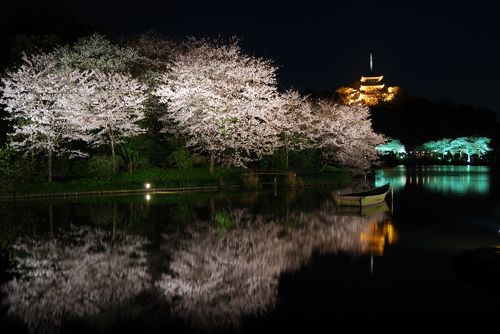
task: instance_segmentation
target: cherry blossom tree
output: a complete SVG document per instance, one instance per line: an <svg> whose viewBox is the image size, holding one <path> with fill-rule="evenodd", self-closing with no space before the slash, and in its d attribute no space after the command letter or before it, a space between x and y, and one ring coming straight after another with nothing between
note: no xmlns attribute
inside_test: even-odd
<svg viewBox="0 0 500 334"><path fill-rule="evenodd" d="M189 47L190 43L188 41L184 42L179 42L151 33L145 33L129 41L128 46L133 49L137 54L132 71L139 77L141 81L146 82L149 86L156 87L156 85L162 83L160 79L162 74L170 70L174 62L180 54L185 53Z"/></svg>
<svg viewBox="0 0 500 334"><path fill-rule="evenodd" d="M491 142L491 139L486 137L474 137L474 143L473 147L472 152L480 157L488 152L492 151L492 148L488 146Z"/></svg>
<svg viewBox="0 0 500 334"><path fill-rule="evenodd" d="M87 142L91 140L89 133L90 120L85 111L85 103L95 92L90 81L92 74L88 71L61 69L57 60L53 54L41 54L23 58L23 64L15 70L8 72L2 80L3 85L1 102L6 105L10 120L14 122L14 131L12 135L12 145L15 149L28 151L33 153L42 152L48 156L48 181L52 182L52 156L68 152L71 156L85 155L82 151L69 148L68 143L75 141L82 141Z"/></svg>
<svg viewBox="0 0 500 334"><path fill-rule="evenodd" d="M12 269L15 277L2 286L2 291L5 295L5 302L8 307L8 314L20 318L32 332L56 332L64 319L70 318L74 319L97 314L120 303L131 299L150 286L150 276L147 271L147 254L145 250L147 243L142 237L127 235L118 231L113 234L99 229L72 226L70 231L65 233L65 237L48 240L35 240L27 238L18 240L14 247L19 255L15 258L17 265Z"/></svg>
<svg viewBox="0 0 500 334"><path fill-rule="evenodd" d="M376 146L376 150L382 154L388 154L393 153L391 154L397 155L406 153L406 151L405 147L401 142L400 140L396 139L389 139L388 141L382 144L380 144Z"/></svg>
<svg viewBox="0 0 500 334"><path fill-rule="evenodd" d="M138 124L144 117L144 102L146 98L146 87L133 78L129 73L134 64L140 57L134 48L120 46L112 43L102 35L95 34L81 39L71 47L62 47L54 52L61 67L75 70L92 70L92 82L95 92L88 101L86 112L90 119L89 125L93 130L91 144L98 145L110 143L112 160L114 170L117 170L115 146L125 138L137 135L145 131Z"/></svg>
<svg viewBox="0 0 500 334"><path fill-rule="evenodd" d="M455 139L450 142L450 150L452 154L459 153L461 157L464 153L467 157L467 162L470 162L470 157L475 154L479 156L483 155L489 151L492 151L488 144L492 141L486 137L460 137Z"/></svg>
<svg viewBox="0 0 500 334"><path fill-rule="evenodd" d="M422 145L423 149L429 151L438 153L442 154L443 159L447 153L450 152L451 146L451 140L446 138L438 140L426 142Z"/></svg>
<svg viewBox="0 0 500 334"><path fill-rule="evenodd" d="M98 70L106 72L123 73L129 72L132 65L138 60L139 56L133 48L121 46L113 43L103 36L98 34L93 34L92 36L81 38L73 46L64 46L55 50L55 56L58 60L61 66L71 69L92 70Z"/></svg>
<svg viewBox="0 0 500 334"><path fill-rule="evenodd" d="M144 119L144 102L147 97L145 93L146 87L133 78L128 74L114 73L109 73L98 71L94 71L92 77L92 83L94 90L94 94L88 99L87 108L87 113L89 120L88 127L92 129L91 144L98 145L110 143L113 167L116 172L117 167L115 147L117 143L121 142L124 138L134 136L144 132L139 123Z"/></svg>
<svg viewBox="0 0 500 334"><path fill-rule="evenodd" d="M210 172L213 172L215 160L220 161L223 165L244 166L246 162L257 159L266 154L270 154L277 146L279 131L274 113L280 108L282 103L276 88L276 68L268 61L247 55L242 52L236 40L223 44L205 40L195 42L186 53L180 55L173 65L171 70L163 75L162 83L155 92L161 102L167 104L167 111L161 118L167 128L172 122L176 125L175 132L186 140L187 146L199 152L209 153L210 159Z"/></svg>
<svg viewBox="0 0 500 334"><path fill-rule="evenodd" d="M288 167L289 150L299 150L312 147L314 133L310 130L314 127L315 118L312 113L311 106L306 97L302 96L298 91L291 90L284 93L281 97L283 101L282 107L274 114L277 119L277 124L280 132L279 141L279 146L285 150L286 161L285 162L287 169Z"/></svg>
<svg viewBox="0 0 500 334"><path fill-rule="evenodd" d="M179 55L185 53L190 47L189 41L175 41L153 33L146 33L128 41L128 46L136 51L138 56L133 65L131 72L140 82L144 83L148 86L147 97L144 110L146 118L145 123L149 129L153 129L154 133L162 134L162 129L171 126L159 121L159 118L166 113L166 104L159 102L158 96L152 94L162 82L161 78L165 72L170 71L173 64Z"/></svg>
<svg viewBox="0 0 500 334"><path fill-rule="evenodd" d="M313 109L317 118L313 130L315 139L316 147L320 149L327 160L332 160L344 166L351 167L360 172L366 171L379 158L375 147L385 141L384 136L376 133L373 130L368 107L361 105L339 105L327 100L319 100L313 105Z"/></svg>

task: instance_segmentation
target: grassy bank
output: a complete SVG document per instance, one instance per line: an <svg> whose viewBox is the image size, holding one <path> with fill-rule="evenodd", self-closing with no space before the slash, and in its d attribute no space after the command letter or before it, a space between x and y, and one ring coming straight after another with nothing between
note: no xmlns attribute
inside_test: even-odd
<svg viewBox="0 0 500 334"><path fill-rule="evenodd" d="M12 194L35 193L68 192L111 190L143 189L145 183L150 183L151 187L158 188L192 187L213 186L220 186L221 184L233 185L239 183L240 170L235 170L217 169L213 174L209 174L207 168L175 169L167 169L154 168L146 170L140 171L133 173L121 173L114 177L110 178L85 178L72 180L63 182L57 181L51 182L29 183L12 185L3 191L4 195Z"/></svg>
<svg viewBox="0 0 500 334"><path fill-rule="evenodd" d="M0 195L11 196L17 194L77 192L123 190L144 189L145 183L150 183L152 188L175 188L216 186L220 189L231 188L235 186L241 186L242 180L242 174L248 171L244 169L216 169L213 175L208 173L208 168L170 169L151 168L133 173L121 173L114 177L106 179L91 178L79 179L62 182L58 181L33 183L4 183ZM351 174L349 170L342 168L328 167L324 171L316 173L297 173L296 186L303 187L307 186L338 185L351 182ZM283 185L287 183L278 181L278 185Z"/></svg>

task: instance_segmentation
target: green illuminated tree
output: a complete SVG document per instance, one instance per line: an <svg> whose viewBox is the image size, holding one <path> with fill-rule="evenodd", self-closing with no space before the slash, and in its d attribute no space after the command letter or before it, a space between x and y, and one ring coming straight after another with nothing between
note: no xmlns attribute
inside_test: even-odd
<svg viewBox="0 0 500 334"><path fill-rule="evenodd" d="M397 156L398 155L406 153L406 150L404 145L397 139L389 139L388 141L384 143L377 146L376 149L380 154L384 155L392 153Z"/></svg>
<svg viewBox="0 0 500 334"><path fill-rule="evenodd" d="M446 156L447 153L450 152L450 146L451 140L446 138L435 141L431 141L427 142L422 145L423 149L427 151L434 152L438 153L442 155L442 157Z"/></svg>
<svg viewBox="0 0 500 334"><path fill-rule="evenodd" d="M491 139L484 137L459 137L450 142L450 152L453 154L459 153L461 157L464 153L467 157L467 161L470 162L470 157L473 155L478 155L479 157L492 150L489 146Z"/></svg>

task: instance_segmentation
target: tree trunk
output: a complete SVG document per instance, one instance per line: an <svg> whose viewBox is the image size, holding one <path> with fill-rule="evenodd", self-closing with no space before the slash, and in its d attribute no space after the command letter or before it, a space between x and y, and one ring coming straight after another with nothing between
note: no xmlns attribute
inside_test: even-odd
<svg viewBox="0 0 500 334"><path fill-rule="evenodd" d="M115 150L115 146L113 134L111 128L109 128L109 133L111 149L112 158L113 170L115 172L117 171L117 167Z"/></svg>
<svg viewBox="0 0 500 334"><path fill-rule="evenodd" d="M284 140L285 158L285 169L288 170L289 158L289 150L290 142L288 134L284 134Z"/></svg>
<svg viewBox="0 0 500 334"><path fill-rule="evenodd" d="M288 143L285 148L286 152L285 161L285 169L288 170L289 164L289 148Z"/></svg>
<svg viewBox="0 0 500 334"><path fill-rule="evenodd" d="M209 173L209 174L213 174L214 173L215 165L215 158L213 154L210 155Z"/></svg>
<svg viewBox="0 0 500 334"><path fill-rule="evenodd" d="M48 154L48 182L52 182L52 149L49 149Z"/></svg>

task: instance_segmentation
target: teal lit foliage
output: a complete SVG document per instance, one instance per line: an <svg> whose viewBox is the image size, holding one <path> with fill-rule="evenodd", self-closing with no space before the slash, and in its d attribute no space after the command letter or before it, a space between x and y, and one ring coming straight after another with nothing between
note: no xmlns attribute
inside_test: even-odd
<svg viewBox="0 0 500 334"><path fill-rule="evenodd" d="M379 153L384 155L388 154L392 154L397 155L405 154L406 152L405 146L397 139L391 139L386 142L377 146L376 149Z"/></svg>
<svg viewBox="0 0 500 334"><path fill-rule="evenodd" d="M455 139L443 139L435 141L431 141L427 142L422 145L423 150L440 154L444 158L448 153L452 156L459 154L460 157L465 156L470 163L470 158L474 155L478 157L482 157L487 153L492 150L489 146L491 139L486 137L460 137Z"/></svg>
<svg viewBox="0 0 500 334"><path fill-rule="evenodd" d="M439 153L443 158L449 152L451 145L450 147L451 140L446 138L445 139L441 139L436 141L431 141L427 142L422 145L423 150L432 152L437 153Z"/></svg>

